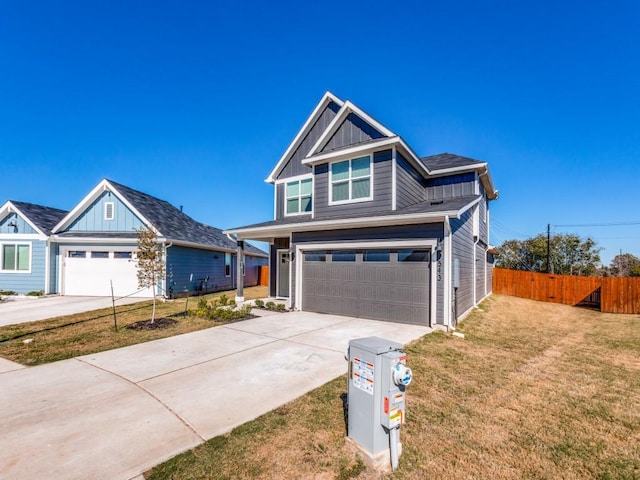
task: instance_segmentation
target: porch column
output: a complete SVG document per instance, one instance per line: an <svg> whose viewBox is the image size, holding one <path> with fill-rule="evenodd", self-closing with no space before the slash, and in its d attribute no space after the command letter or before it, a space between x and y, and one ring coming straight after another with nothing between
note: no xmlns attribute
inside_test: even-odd
<svg viewBox="0 0 640 480"><path fill-rule="evenodd" d="M237 272L236 277L237 291L235 299L236 303L244 302L243 288L244 280L243 270L244 258L243 250L244 252L244 241L237 240L237 244L236 267Z"/></svg>

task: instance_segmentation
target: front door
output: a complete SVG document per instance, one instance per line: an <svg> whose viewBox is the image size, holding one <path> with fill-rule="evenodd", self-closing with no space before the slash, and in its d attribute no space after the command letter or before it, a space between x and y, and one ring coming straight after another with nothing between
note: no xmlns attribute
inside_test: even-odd
<svg viewBox="0 0 640 480"><path fill-rule="evenodd" d="M277 257L278 266L277 271L277 287L276 296L279 297L289 298L290 268L290 256L289 251L283 250L278 252Z"/></svg>

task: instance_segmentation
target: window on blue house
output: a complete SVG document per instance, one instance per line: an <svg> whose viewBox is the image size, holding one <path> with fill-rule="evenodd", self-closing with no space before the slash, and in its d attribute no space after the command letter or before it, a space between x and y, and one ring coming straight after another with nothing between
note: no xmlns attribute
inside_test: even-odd
<svg viewBox="0 0 640 480"><path fill-rule="evenodd" d="M225 253L225 277L230 277L231 275L232 260L232 256L231 253Z"/></svg>
<svg viewBox="0 0 640 480"><path fill-rule="evenodd" d="M1 256L0 260L1 270L5 272L29 272L31 265L31 251L30 244L6 243L1 244L0 254Z"/></svg>

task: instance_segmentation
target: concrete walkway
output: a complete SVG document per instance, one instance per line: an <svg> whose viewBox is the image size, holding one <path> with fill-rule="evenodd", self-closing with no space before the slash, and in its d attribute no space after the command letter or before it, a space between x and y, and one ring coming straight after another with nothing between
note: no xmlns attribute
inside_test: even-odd
<svg viewBox="0 0 640 480"><path fill-rule="evenodd" d="M47 296L49 297L7 297L6 301L0 302L0 326L23 323L90 311L105 308L112 307L112 301L110 297ZM141 298L127 297L116 300L116 306L124 305L149 300L148 298Z"/></svg>
<svg viewBox="0 0 640 480"><path fill-rule="evenodd" d="M267 316L138 345L31 368L21 368L10 362L0 367L0 405L0 479L131 479L157 464L290 401L346 372L345 352L350 339L375 335L404 344L429 332L430 328L303 312L294 312Z"/></svg>

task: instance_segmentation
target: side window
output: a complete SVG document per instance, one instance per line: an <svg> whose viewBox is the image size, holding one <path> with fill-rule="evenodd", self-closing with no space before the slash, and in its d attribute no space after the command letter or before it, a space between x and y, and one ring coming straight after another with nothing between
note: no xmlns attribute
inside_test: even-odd
<svg viewBox="0 0 640 480"><path fill-rule="evenodd" d="M231 266L232 260L231 262L232 257L231 253L225 253L225 277L230 277L231 275Z"/></svg>
<svg viewBox="0 0 640 480"><path fill-rule="evenodd" d="M306 178L308 179L297 180L286 183L285 192L285 211L287 215L291 215L303 213L310 213L312 210L312 178Z"/></svg>
<svg viewBox="0 0 640 480"><path fill-rule="evenodd" d="M342 161L332 163L330 167L330 187L331 193L330 203L343 203L353 201L358 201L372 199L371 182L372 178L371 169L371 156L366 156L353 159Z"/></svg>

